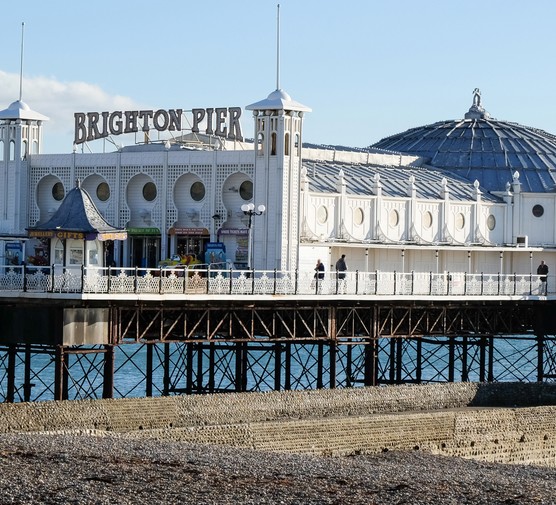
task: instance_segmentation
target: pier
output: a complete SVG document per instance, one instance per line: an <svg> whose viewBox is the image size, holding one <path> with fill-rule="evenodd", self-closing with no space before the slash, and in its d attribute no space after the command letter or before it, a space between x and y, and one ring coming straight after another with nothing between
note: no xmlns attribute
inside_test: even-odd
<svg viewBox="0 0 556 505"><path fill-rule="evenodd" d="M97 268L19 266L8 269L0 274L0 401L7 402L97 398L111 398L254 391L342 388L389 384L456 382L541 382L556 379L554 295L542 293L543 284L537 275L518 275L450 273L348 272L345 281L328 272L324 279L314 279L313 272Z"/></svg>

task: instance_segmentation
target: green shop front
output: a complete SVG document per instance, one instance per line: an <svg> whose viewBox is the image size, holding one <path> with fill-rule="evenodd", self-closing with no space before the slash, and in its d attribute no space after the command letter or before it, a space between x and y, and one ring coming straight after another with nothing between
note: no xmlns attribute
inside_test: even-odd
<svg viewBox="0 0 556 505"><path fill-rule="evenodd" d="M124 255L129 259L129 266L143 268L157 268L160 260L161 248L161 233L159 228L155 227L132 227L127 229L128 238L127 242L124 246Z"/></svg>

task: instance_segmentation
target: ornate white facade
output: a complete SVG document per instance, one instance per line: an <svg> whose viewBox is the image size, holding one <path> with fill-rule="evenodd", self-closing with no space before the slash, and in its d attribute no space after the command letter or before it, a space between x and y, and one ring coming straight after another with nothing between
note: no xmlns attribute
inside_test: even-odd
<svg viewBox="0 0 556 505"><path fill-rule="evenodd" d="M345 253L349 271L445 272L534 274L541 259L556 270L556 245L555 194L552 186L543 191L523 191L521 175L516 169L500 187L484 189L481 181L430 163L429 157L377 149L302 147L303 123L309 108L291 99L283 90L276 90L263 100L246 107L253 112L255 142L197 146L169 142L140 144L106 154L75 153L54 155L40 154L44 116L30 110L23 102L16 102L0 113L0 235L0 254L5 265L14 259L15 251L31 263L40 251L47 264L89 261L85 243L79 240L53 238L49 245L27 238L26 229L49 220L78 178L104 218L115 227L128 229L128 240L96 256L99 267L107 264L108 253L118 266L157 267L160 261L178 255L195 255L204 263L206 244L224 243L228 265L243 268L312 271L318 258L332 271L339 256ZM240 209L246 202L265 206L265 211L248 216ZM553 154L556 161L556 141Z"/></svg>

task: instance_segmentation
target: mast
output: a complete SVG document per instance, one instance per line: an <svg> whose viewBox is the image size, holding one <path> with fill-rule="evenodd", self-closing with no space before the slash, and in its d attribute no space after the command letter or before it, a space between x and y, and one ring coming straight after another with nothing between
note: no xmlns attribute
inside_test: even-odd
<svg viewBox="0 0 556 505"><path fill-rule="evenodd" d="M276 72L276 89L280 89L280 4L277 4L277 50L276 63L277 67Z"/></svg>
<svg viewBox="0 0 556 505"><path fill-rule="evenodd" d="M24 22L22 22L21 45L21 51L20 72L20 77L19 96L19 100L21 103L22 97L22 78L23 72L24 50L24 26L25 26Z"/></svg>

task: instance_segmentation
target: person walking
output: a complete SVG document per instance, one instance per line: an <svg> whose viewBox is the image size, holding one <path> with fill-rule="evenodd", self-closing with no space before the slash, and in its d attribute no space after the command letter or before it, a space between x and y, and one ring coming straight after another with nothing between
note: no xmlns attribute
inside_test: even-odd
<svg viewBox="0 0 556 505"><path fill-rule="evenodd" d="M547 293L547 277L549 270L548 265L545 264L544 260L541 260L541 262L537 269L537 275L540 275L541 285L541 290L540 294L542 295L546 295Z"/></svg>
<svg viewBox="0 0 556 505"><path fill-rule="evenodd" d="M345 279L346 275L347 266L345 260L345 254L342 254L340 258L336 263L335 267L337 272L338 279L342 280Z"/></svg>
<svg viewBox="0 0 556 505"><path fill-rule="evenodd" d="M322 260L318 259L316 265L314 278L317 279L324 279L325 266L324 265L321 261Z"/></svg>
<svg viewBox="0 0 556 505"><path fill-rule="evenodd" d="M336 293L344 294L345 289L346 280L345 282L347 266L345 260L345 254L342 254L340 258L337 261L335 266L336 270Z"/></svg>

